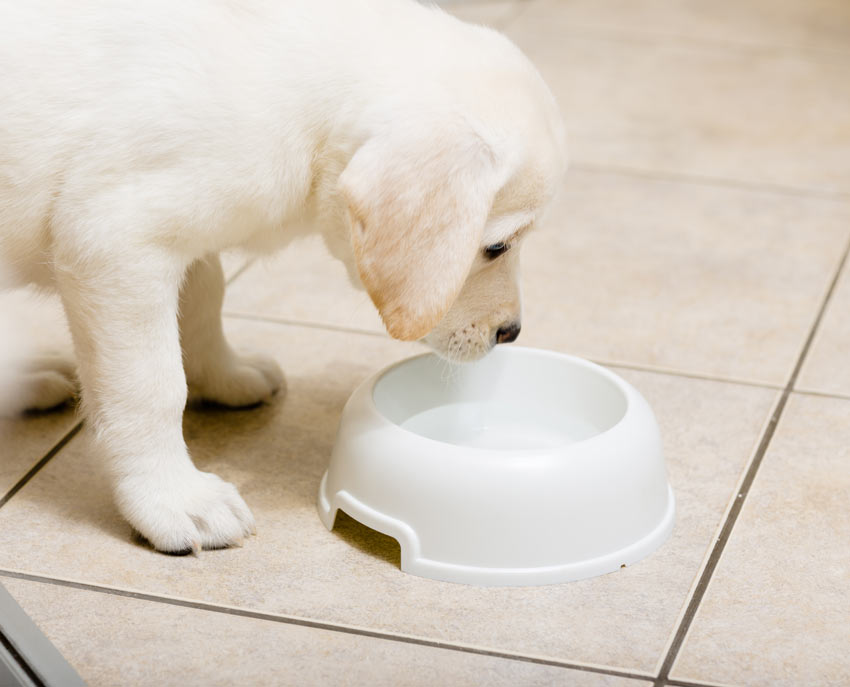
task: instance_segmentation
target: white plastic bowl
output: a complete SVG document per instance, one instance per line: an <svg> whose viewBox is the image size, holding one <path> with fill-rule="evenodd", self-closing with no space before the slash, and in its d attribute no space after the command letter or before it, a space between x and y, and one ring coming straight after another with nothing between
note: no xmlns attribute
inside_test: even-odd
<svg viewBox="0 0 850 687"><path fill-rule="evenodd" d="M401 570L420 576L475 585L536 585L570 581L610 572L639 561L660 546L672 531L675 498L668 485L657 424L649 405L633 387L606 369L572 356L518 347L499 347L478 363L452 366L430 353L396 363L363 382L346 403L329 467L319 487L318 511L325 526L332 530L338 509L367 526L396 539L401 546Z"/></svg>

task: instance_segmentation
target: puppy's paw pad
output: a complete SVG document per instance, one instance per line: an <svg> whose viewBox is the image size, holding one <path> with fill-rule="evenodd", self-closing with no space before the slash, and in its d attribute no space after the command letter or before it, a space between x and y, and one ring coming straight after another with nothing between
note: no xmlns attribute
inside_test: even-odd
<svg viewBox="0 0 850 687"><path fill-rule="evenodd" d="M213 474L195 470L179 475L169 475L170 479L128 479L119 484L116 494L119 508L133 527L157 550L176 555L183 555L203 549L217 549L241 545L244 539L256 531L253 516L235 487Z"/></svg>
<svg viewBox="0 0 850 687"><path fill-rule="evenodd" d="M215 367L202 379L193 381L191 385L193 397L231 407L246 407L268 401L283 389L285 384L284 376L278 364L270 357L259 355L233 355L227 362Z"/></svg>

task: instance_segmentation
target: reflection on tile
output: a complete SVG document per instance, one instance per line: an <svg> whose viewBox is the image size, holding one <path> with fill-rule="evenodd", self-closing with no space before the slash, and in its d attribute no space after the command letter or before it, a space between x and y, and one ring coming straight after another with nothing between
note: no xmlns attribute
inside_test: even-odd
<svg viewBox="0 0 850 687"><path fill-rule="evenodd" d="M792 396L752 487L672 673L675 678L764 686L829 685L847 684L850 674L850 624L850 561L847 544L850 540L850 516L846 500L850 489L850 400Z"/></svg>
<svg viewBox="0 0 850 687"><path fill-rule="evenodd" d="M84 581L365 627L390 632L577 662L612 666L647 673L654 669L708 545L775 398L771 390L637 372L623 374L645 394L657 413L666 445L670 476L679 503L674 537L651 558L618 573L577 583L526 589L480 588L429 581L400 573L392 543L348 522L329 534L320 523L315 508L317 489L329 456L341 408L357 382L378 366L419 349L386 339L257 323L231 322L229 329L236 344L261 345L276 355L288 372L288 396L280 402L251 411L192 410L186 414L186 437L198 465L236 483L256 515L259 533L239 549L204 553L199 558L161 556L132 541L108 497L105 481L82 441L61 454L0 513L0 566ZM47 550L37 546L44 534L61 526L64 536Z"/></svg>
<svg viewBox="0 0 850 687"><path fill-rule="evenodd" d="M580 162L772 184L831 192L850 191L850 133L846 112L850 109L850 90L842 86L850 81L850 60L814 57L769 50L731 51L698 42L651 40L632 34L613 36L569 32L573 21L565 3L534 3L508 26L507 34L534 60L562 106L574 161Z"/></svg>
<svg viewBox="0 0 850 687"><path fill-rule="evenodd" d="M140 686L289 685L411 686L456 685L524 685L544 687L559 683L582 687L645 687L647 682L361 636L106 594L9 578L0 580L91 687L106 685Z"/></svg>
<svg viewBox="0 0 850 687"><path fill-rule="evenodd" d="M850 47L850 7L842 0L749 0L745 3L734 0L714 0L708 3L697 0L681 0L674 2L667 0L574 0L565 3L554 0L537 0L535 9L541 17L557 13L572 32L597 29L650 33L661 37L668 36L715 41L730 44L738 43L847 52Z"/></svg>
<svg viewBox="0 0 850 687"><path fill-rule="evenodd" d="M591 358L778 385L786 384L850 233L850 203L602 174L573 172L567 175L565 189L541 227L529 236L523 249L524 316L521 343L561 349Z"/></svg>
<svg viewBox="0 0 850 687"><path fill-rule="evenodd" d="M319 238L314 236L293 244L271 257L258 260L228 286L224 308L226 312L256 315L294 321L323 324L384 333L385 329L376 310L365 292L355 288L350 282L344 265L330 256Z"/></svg>
<svg viewBox="0 0 850 687"><path fill-rule="evenodd" d="M797 389L850 396L850 269L845 267L831 299L802 369L797 384Z"/></svg>

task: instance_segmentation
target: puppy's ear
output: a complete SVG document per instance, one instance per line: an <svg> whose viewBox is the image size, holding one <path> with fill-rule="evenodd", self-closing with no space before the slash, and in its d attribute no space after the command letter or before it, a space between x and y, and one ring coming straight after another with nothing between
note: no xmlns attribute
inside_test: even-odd
<svg viewBox="0 0 850 687"><path fill-rule="evenodd" d="M442 319L460 292L478 250L497 185L493 153L483 140L465 125L458 124L439 131L411 127L370 138L358 149L340 177L340 188L348 208L354 254L360 278L379 312L390 335L397 339L414 340L423 337Z"/></svg>

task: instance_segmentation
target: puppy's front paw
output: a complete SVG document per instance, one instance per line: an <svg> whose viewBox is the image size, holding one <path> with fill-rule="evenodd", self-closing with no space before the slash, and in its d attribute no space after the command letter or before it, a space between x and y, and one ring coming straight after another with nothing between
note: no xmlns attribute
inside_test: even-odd
<svg viewBox="0 0 850 687"><path fill-rule="evenodd" d="M211 473L202 472L193 468L179 473L168 473L155 478L136 476L126 478L119 483L116 490L116 499L120 510L133 527L159 551L176 554L196 553L202 549L216 549L241 544L244 538L255 533L254 517L235 487Z"/></svg>
<svg viewBox="0 0 850 687"><path fill-rule="evenodd" d="M269 400L284 387L284 376L278 364L272 358L258 354L245 356L233 354L221 362L206 365L203 373L197 378L189 380L191 395L195 398L231 407L242 407L251 406Z"/></svg>

